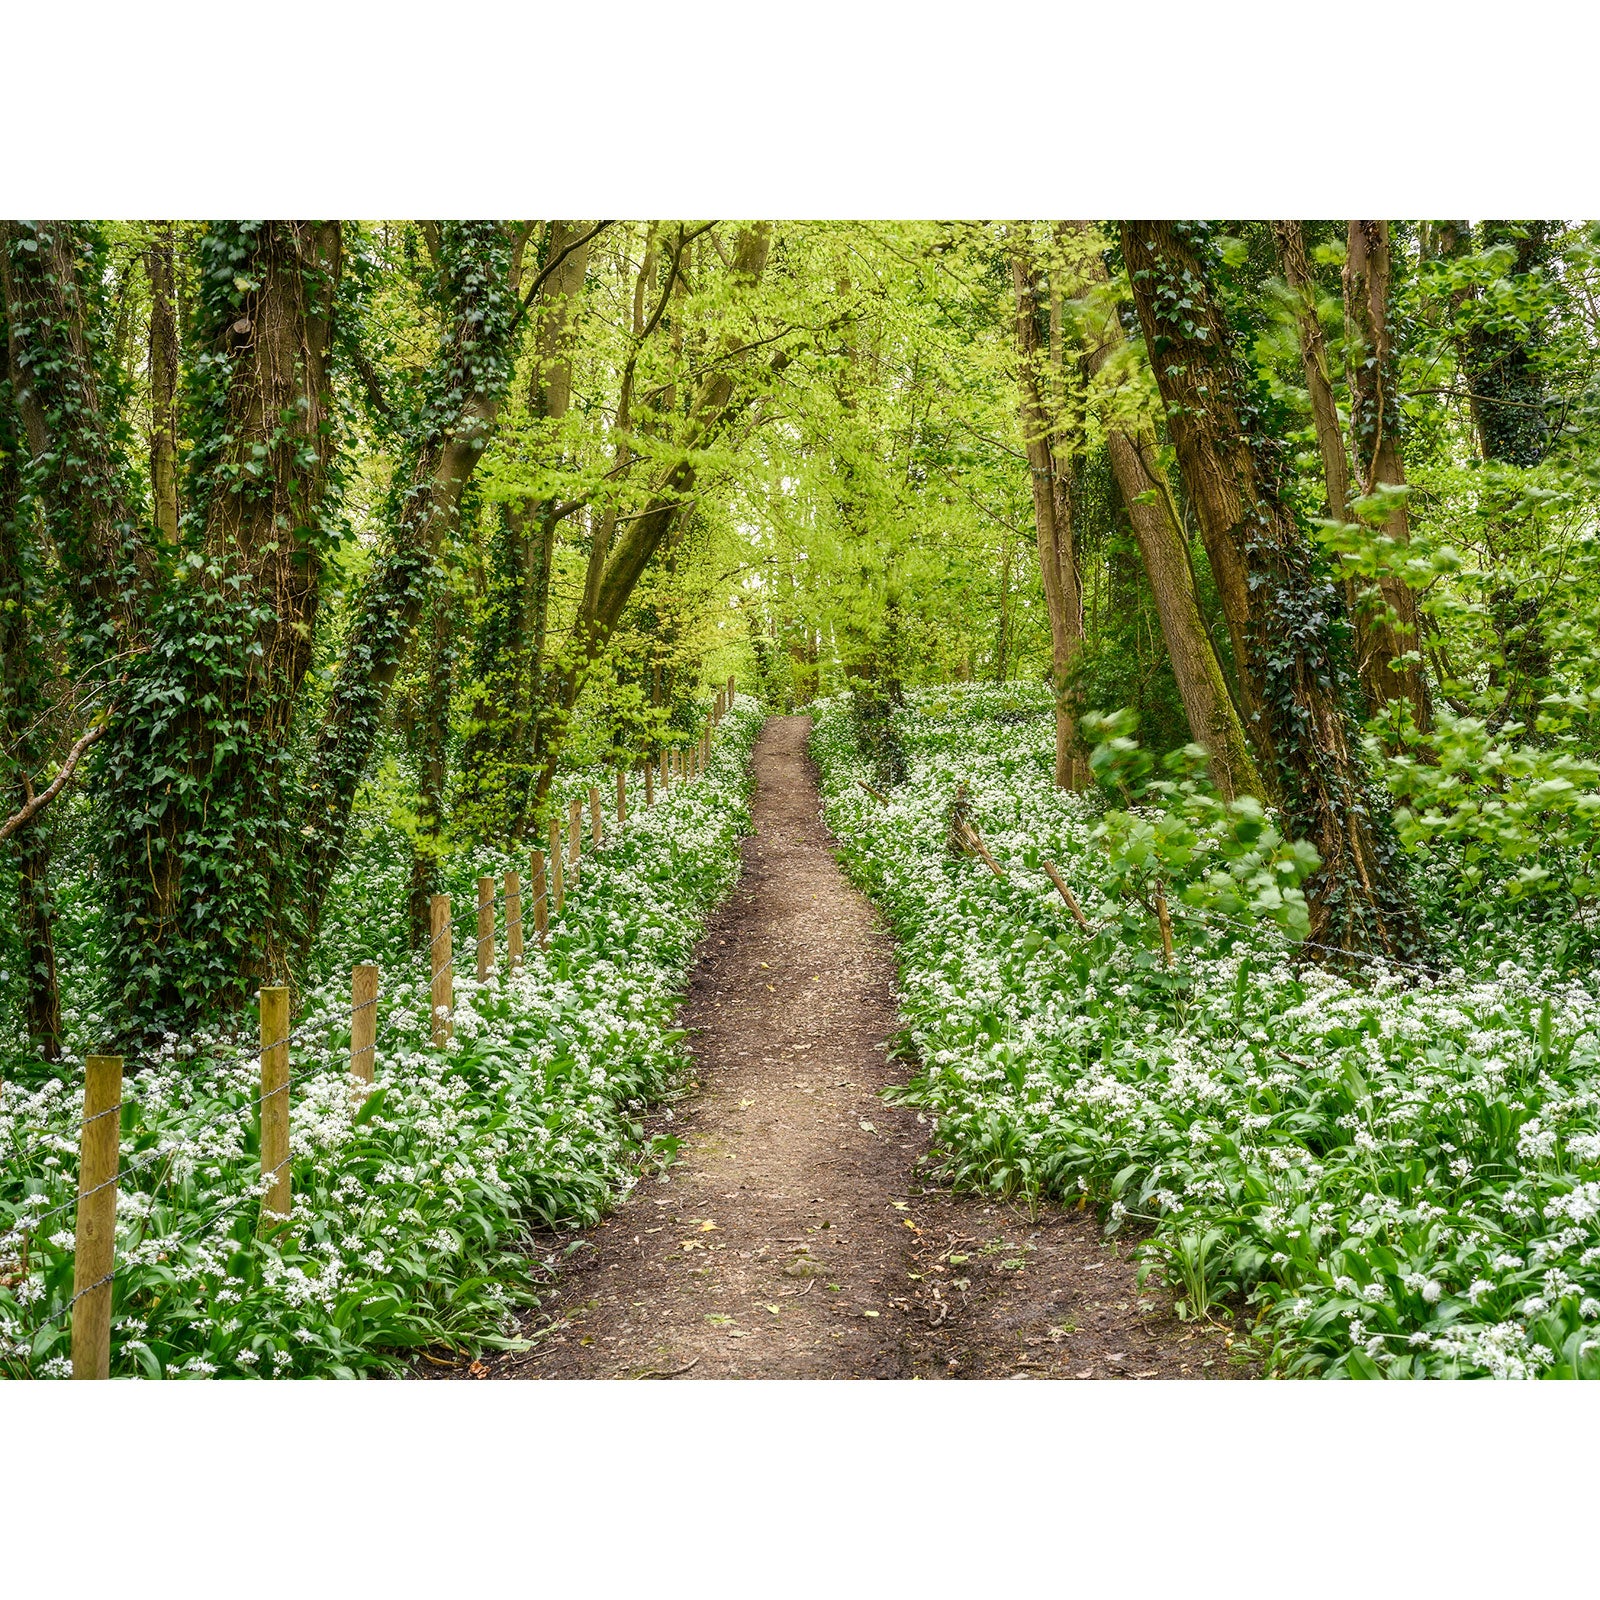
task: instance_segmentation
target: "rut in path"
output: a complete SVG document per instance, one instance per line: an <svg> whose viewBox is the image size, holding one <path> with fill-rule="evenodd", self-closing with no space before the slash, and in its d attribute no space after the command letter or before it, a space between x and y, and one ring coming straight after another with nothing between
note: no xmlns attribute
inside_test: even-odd
<svg viewBox="0 0 1600 1600"><path fill-rule="evenodd" d="M700 1086L660 1128L684 1141L666 1180L648 1179L579 1249L528 1331L541 1337L533 1351L473 1365L473 1375L573 1377L1233 1376L1220 1335L1195 1333L1172 1320L1163 1300L1135 1289L1133 1269L1087 1215L1050 1211L1037 1217L999 1203L946 1194L921 1174L928 1133L912 1112L886 1105L879 1092L904 1070L884 1057L896 1020L892 943L835 862L805 744L809 718L771 718L756 748L754 824L738 888L708 926L684 1010Z"/></svg>

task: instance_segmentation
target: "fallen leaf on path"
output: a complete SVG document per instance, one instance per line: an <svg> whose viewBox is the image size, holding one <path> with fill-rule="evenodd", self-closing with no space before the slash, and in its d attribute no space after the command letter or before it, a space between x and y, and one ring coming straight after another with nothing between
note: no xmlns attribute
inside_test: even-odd
<svg viewBox="0 0 1600 1600"><path fill-rule="evenodd" d="M707 1314L704 1320L714 1326L726 1326L732 1324L734 1318L725 1314Z"/></svg>

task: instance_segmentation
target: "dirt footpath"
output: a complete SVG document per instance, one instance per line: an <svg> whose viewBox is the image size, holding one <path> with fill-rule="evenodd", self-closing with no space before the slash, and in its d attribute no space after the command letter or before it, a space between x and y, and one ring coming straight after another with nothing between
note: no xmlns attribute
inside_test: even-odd
<svg viewBox="0 0 1600 1600"><path fill-rule="evenodd" d="M923 1175L929 1132L913 1112L885 1105L879 1092L904 1070L885 1061L885 1042L896 1026L892 945L867 901L845 881L820 818L817 780L805 752L808 718L770 719L756 749L755 825L738 888L707 928L684 1012L700 1085L653 1127L683 1140L666 1177L645 1179L615 1215L579 1242L528 1328L535 1349L473 1364L472 1376L639 1378L1153 1377L1243 1376L1219 1332L1198 1333L1171 1318L1164 1295L1137 1292L1133 1266L1100 1238L1093 1216L1050 1210L1031 1220L1023 1209L945 1193Z"/></svg>

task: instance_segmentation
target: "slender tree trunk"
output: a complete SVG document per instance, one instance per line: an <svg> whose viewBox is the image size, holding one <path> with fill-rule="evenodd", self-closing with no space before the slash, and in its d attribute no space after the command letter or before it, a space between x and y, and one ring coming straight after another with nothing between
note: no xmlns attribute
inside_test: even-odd
<svg viewBox="0 0 1600 1600"><path fill-rule="evenodd" d="M462 751L462 789L482 835L520 839L526 831L537 755L533 708L542 702L539 690L559 517L552 499L502 506L492 543L486 610L475 637L474 681L479 685L470 732ZM541 265L555 264L534 316L534 349L527 394L528 415L539 427L539 444L556 432L569 410L579 311L590 252L588 223L559 220L547 223L540 252ZM550 453L558 464L565 454L557 439Z"/></svg>
<svg viewBox="0 0 1600 1600"><path fill-rule="evenodd" d="M1351 428L1360 492L1368 497L1383 487L1402 487L1406 483L1399 442L1400 418L1397 371L1389 312L1391 265L1388 221L1350 221L1344 277L1346 313L1353 349L1351 381ZM1425 729L1431 724L1430 696L1420 663L1397 667L1394 661L1409 653L1421 654L1417 595L1396 575L1381 571L1375 588L1358 582L1354 613L1360 680L1374 714L1396 701L1408 702L1416 725ZM1399 556L1409 541L1408 515L1401 503L1380 527Z"/></svg>
<svg viewBox="0 0 1600 1600"><path fill-rule="evenodd" d="M180 360L175 295L175 253L172 223L156 223L157 235L147 251L147 266L151 295L149 342L149 368L151 393L150 474L156 527L162 540L170 545L178 541L179 506L176 463L178 427L176 401Z"/></svg>
<svg viewBox="0 0 1600 1600"><path fill-rule="evenodd" d="M54 943L54 904L49 881L52 821L42 816L22 828L10 841L18 867L18 930L24 968L24 1003L26 1024L31 1045L47 1060L59 1060L62 1042L60 997Z"/></svg>
<svg viewBox="0 0 1600 1600"><path fill-rule="evenodd" d="M1003 534L996 655L995 682L1002 685L1008 681L1010 660L1011 630L1011 596L1014 541L1008 525Z"/></svg>
<svg viewBox="0 0 1600 1600"><path fill-rule="evenodd" d="M9 809L17 809L32 797L51 743L48 679L53 675L37 632L37 618L45 606L24 498L20 428L5 346L5 309L0 305L0 769ZM24 1018L30 1043L47 1060L58 1060L61 1050L61 1015L53 936L54 908L49 879L54 824L52 816L40 814L12 835L5 847L16 865L18 878L17 929L23 970Z"/></svg>
<svg viewBox="0 0 1600 1600"><path fill-rule="evenodd" d="M626 523L609 548L603 572L575 618L566 656L546 677L545 692L548 737L539 766L535 803L542 809L553 781L560 747L588 670L604 651L642 575L690 505L698 473L696 455L721 436L743 408L733 363L742 347L729 340L695 390L677 442L681 457L663 476L643 510ZM736 287L747 292L760 283L771 242L771 225L763 222L744 227L738 238L729 275ZM768 367L778 371L787 359L781 352Z"/></svg>
<svg viewBox="0 0 1600 1600"><path fill-rule="evenodd" d="M1045 399L1048 375L1038 333L1039 299L1035 283L1037 269L1024 241L1017 240L1012 255L1020 416L1030 470L1041 575L1051 632L1056 731L1055 782L1059 788L1077 790L1091 781L1087 761L1079 746L1073 698L1073 673L1084 639L1082 593L1073 538L1070 472L1057 454L1065 446Z"/></svg>
<svg viewBox="0 0 1600 1600"><path fill-rule="evenodd" d="M440 579L429 605L431 616L424 680L415 718L406 731L418 777L417 835L412 841L408 896L409 937L412 950L424 948L430 936L430 899L441 887L441 862L450 714L462 621L459 602L447 579Z"/></svg>
<svg viewBox="0 0 1600 1600"><path fill-rule="evenodd" d="M1154 430L1146 424L1119 426L1110 418L1106 430L1109 457L1151 588L1169 659L1193 740L1207 750L1209 774L1219 793L1228 800L1246 794L1267 798L1267 790L1253 758L1223 668L1202 618L1188 549L1160 466ZM1087 327L1086 364L1091 377L1096 377L1124 343L1114 307L1108 305ZM1104 292L1109 278L1098 251L1090 251L1082 269L1089 285Z"/></svg>
<svg viewBox="0 0 1600 1600"><path fill-rule="evenodd" d="M1346 522L1350 516L1350 469L1344 434L1339 419L1325 337L1317 310L1316 287L1299 220L1273 221L1271 224L1285 281L1294 298L1297 338L1324 474L1326 516Z"/></svg>
<svg viewBox="0 0 1600 1600"><path fill-rule="evenodd" d="M1205 225L1139 221L1122 224L1124 258L1186 487L1195 508L1232 637L1249 721L1260 753L1276 768L1290 827L1315 845L1323 863L1309 884L1313 940L1340 949L1412 957L1423 948L1423 935L1388 819L1387 805L1366 770L1347 702L1347 687L1333 633L1337 607L1332 586L1319 575L1311 547L1280 491L1282 446L1260 434L1255 399L1208 279L1213 248Z"/></svg>

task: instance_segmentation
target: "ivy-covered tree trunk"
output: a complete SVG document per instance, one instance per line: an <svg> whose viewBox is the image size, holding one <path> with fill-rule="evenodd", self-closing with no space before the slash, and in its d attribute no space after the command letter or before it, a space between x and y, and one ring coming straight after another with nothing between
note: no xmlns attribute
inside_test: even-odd
<svg viewBox="0 0 1600 1600"><path fill-rule="evenodd" d="M482 621L475 637L473 677L476 689L471 728L462 752L463 799L480 833L517 840L525 834L537 760L531 708L540 703L552 573L562 509L554 499L547 497L501 507L490 545ZM573 360L593 224L559 220L546 224L539 263L553 268L535 314L533 357L528 379L527 407L541 443L550 440L552 465L563 461L558 433L571 405Z"/></svg>
<svg viewBox="0 0 1600 1600"><path fill-rule="evenodd" d="M1048 404L1046 360L1038 326L1042 310L1036 282L1040 271L1023 239L1013 243L1012 262L1015 337L1018 362L1019 412L1029 465L1041 575L1052 640L1051 668L1056 727L1055 784L1062 789L1081 790L1091 781L1087 760L1080 746L1073 700L1073 673L1084 639L1083 600L1074 541L1070 461L1057 458L1065 448L1057 407Z"/></svg>
<svg viewBox="0 0 1600 1600"><path fill-rule="evenodd" d="M1386 488L1402 488L1406 481L1400 446L1399 386L1389 301L1392 267L1388 221L1352 220L1349 225L1344 281L1347 330L1351 340L1351 434L1360 493L1369 497ZM1420 662L1420 625L1416 594L1392 571L1380 571L1375 585L1355 578L1353 611L1360 681L1374 715L1395 701L1408 703L1416 726L1425 729L1431 724L1431 700ZM1381 532L1392 544L1389 565L1400 558L1409 542L1409 518L1401 502L1381 522ZM1394 663L1409 654L1417 659L1402 666Z"/></svg>
<svg viewBox="0 0 1600 1600"><path fill-rule="evenodd" d="M295 855L290 809L299 778L288 740L299 691L309 665L325 555L334 538L327 500L334 443L329 352L341 259L341 234L337 223L214 223L200 239L199 337L189 393L188 516L180 533L183 556L163 589L149 628L151 648L131 675L117 731L103 749L101 769L110 821L109 900L117 931L113 959L127 1016L153 1028L237 1007L261 981L286 981L295 905L274 892L283 864Z"/></svg>
<svg viewBox="0 0 1600 1600"><path fill-rule="evenodd" d="M70 618L69 647L75 671L88 671L137 647L143 640L156 573L149 534L135 507L115 416L104 403L90 300L102 275L93 239L69 222L0 222L0 285L6 301L10 363L17 408L25 428L35 485L61 575Z"/></svg>
<svg viewBox="0 0 1600 1600"><path fill-rule="evenodd" d="M1177 520L1159 459L1155 431L1144 419L1124 418L1115 410L1105 419L1108 454L1150 585L1170 663L1193 741L1207 750L1209 777L1225 800L1248 794L1265 797L1266 789L1250 750L1221 662L1202 618L1188 547ZM1091 299L1084 355L1088 375L1096 378L1122 349L1124 339L1114 306L1106 304L1096 313ZM1084 287L1104 294L1109 278L1099 251L1091 248L1082 264ZM1074 226L1076 249L1083 251L1082 224Z"/></svg>
<svg viewBox="0 0 1600 1600"><path fill-rule="evenodd" d="M411 841L411 863L408 887L408 926L411 949L422 949L430 937L430 899L442 887L441 862L446 801L450 715L463 619L459 600L447 577L441 574L428 607L430 625L416 706L402 728L417 775L416 830Z"/></svg>
<svg viewBox="0 0 1600 1600"><path fill-rule="evenodd" d="M33 797L52 742L51 667L36 623L45 613L40 566L32 535L25 491L21 431L5 351L0 344L0 769L5 777L0 789L8 811L15 811ZM40 813L14 833L5 845L17 872L17 937L22 971L24 1020L30 1043L46 1060L57 1060L61 1050L61 1013L54 944L54 911L49 874L54 833L53 816ZM5 311L0 307L0 342L5 332Z"/></svg>
<svg viewBox="0 0 1600 1600"><path fill-rule="evenodd" d="M306 911L304 940L312 938L324 898L343 857L352 806L379 734L392 687L437 576L437 552L458 526L461 497L490 440L511 372L516 315L516 235L499 221L445 223L437 232L446 327L430 381L426 410L405 451L386 519L387 527L356 606L333 688L315 739L301 830L305 841L301 890Z"/></svg>
<svg viewBox="0 0 1600 1600"><path fill-rule="evenodd" d="M1317 287L1299 220L1272 221L1271 225L1285 282L1292 295L1297 337L1323 472L1326 516L1347 521L1350 515L1350 464L1344 432L1339 418L1325 336L1317 309Z"/></svg>
<svg viewBox="0 0 1600 1600"><path fill-rule="evenodd" d="M161 539L169 545L177 543L179 526L177 466L180 347L177 318L176 255L172 222L156 223L156 236L146 254L151 301L149 330L150 426L149 470L155 523Z"/></svg>
<svg viewBox="0 0 1600 1600"><path fill-rule="evenodd" d="M1550 448L1549 398L1536 355L1544 330L1536 323L1519 328L1512 322L1499 324L1481 318L1468 330L1466 364L1484 458L1524 467L1537 466ZM1544 221L1489 221L1480 224L1481 248L1509 247L1512 253L1507 276L1515 279L1541 270L1550 260L1552 239L1559 225Z"/></svg>
<svg viewBox="0 0 1600 1600"><path fill-rule="evenodd" d="M1372 781L1361 756L1337 634L1343 617L1336 593L1281 492L1282 446L1265 432L1254 388L1234 351L1234 337L1210 285L1214 246L1206 224L1143 221L1122 224L1122 242L1136 305L1189 497L1195 508L1235 650L1248 721L1257 749L1278 774L1278 787L1291 829L1315 845L1323 862L1309 887L1313 940L1336 949L1412 957L1422 949L1423 935L1390 825L1386 800Z"/></svg>

